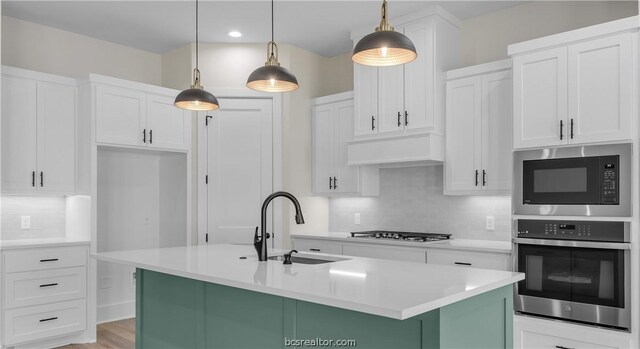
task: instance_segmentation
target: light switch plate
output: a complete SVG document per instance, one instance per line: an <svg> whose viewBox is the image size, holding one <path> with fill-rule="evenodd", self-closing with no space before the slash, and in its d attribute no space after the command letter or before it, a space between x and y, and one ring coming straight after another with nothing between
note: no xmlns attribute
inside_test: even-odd
<svg viewBox="0 0 640 349"><path fill-rule="evenodd" d="M26 230L30 229L31 225L31 223L30 216L21 216L21 228L22 230Z"/></svg>
<svg viewBox="0 0 640 349"><path fill-rule="evenodd" d="M354 222L356 225L360 225L361 223L361 217L360 213L355 213L354 216Z"/></svg>
<svg viewBox="0 0 640 349"><path fill-rule="evenodd" d="M494 231L495 229L495 217L493 216L486 216L486 230L490 231Z"/></svg>

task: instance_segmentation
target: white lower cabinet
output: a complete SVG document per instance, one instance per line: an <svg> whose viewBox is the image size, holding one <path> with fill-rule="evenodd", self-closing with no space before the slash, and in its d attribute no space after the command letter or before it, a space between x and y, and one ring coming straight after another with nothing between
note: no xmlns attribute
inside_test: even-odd
<svg viewBox="0 0 640 349"><path fill-rule="evenodd" d="M502 270L507 271L511 270L509 254L463 250L436 248L427 248L426 263L431 264L452 265L464 267L469 267L487 269Z"/></svg>
<svg viewBox="0 0 640 349"><path fill-rule="evenodd" d="M598 349L631 348L631 335L628 333L624 333L588 326L584 326L556 321L520 316L514 316L514 348L519 349Z"/></svg>
<svg viewBox="0 0 640 349"><path fill-rule="evenodd" d="M87 328L87 246L73 246L37 248L24 248L2 251L2 272L1 276L2 306L0 313L2 332L0 347L27 344L32 347L43 347L48 345L42 343L54 338L67 335L80 334Z"/></svg>
<svg viewBox="0 0 640 349"><path fill-rule="evenodd" d="M425 261L425 252L423 248L402 247L392 246L383 246L370 244L352 243L345 243L343 246L343 254L347 256L351 256L373 258L415 262L424 263Z"/></svg>
<svg viewBox="0 0 640 349"><path fill-rule="evenodd" d="M312 252L343 255L343 247L342 243L338 242L316 239L303 239L293 238L293 248L301 252L305 251Z"/></svg>

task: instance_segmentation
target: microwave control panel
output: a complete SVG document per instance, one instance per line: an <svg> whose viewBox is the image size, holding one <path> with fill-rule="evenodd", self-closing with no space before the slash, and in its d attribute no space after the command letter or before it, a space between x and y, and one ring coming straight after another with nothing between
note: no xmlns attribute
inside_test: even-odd
<svg viewBox="0 0 640 349"><path fill-rule="evenodd" d="M517 238L523 238L546 239L571 240L599 241L616 242L628 242L628 222L604 221L570 221L548 220L517 220Z"/></svg>
<svg viewBox="0 0 640 349"><path fill-rule="evenodd" d="M600 179L601 187L600 200L601 204L610 205L614 205L619 204L619 194L618 196L619 188L618 189L619 181L619 174L618 170L619 166L619 156L604 156L600 157Z"/></svg>

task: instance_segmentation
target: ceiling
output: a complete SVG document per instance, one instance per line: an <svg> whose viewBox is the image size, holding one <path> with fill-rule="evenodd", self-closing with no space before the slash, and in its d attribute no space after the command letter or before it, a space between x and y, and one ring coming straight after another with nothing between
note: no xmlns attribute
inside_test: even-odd
<svg viewBox="0 0 640 349"><path fill-rule="evenodd" d="M161 1L135 1L125 0L97 1L93 0L75 1L29 1L25 0L11 1L3 0L2 5L2 14L12 17L104 40L161 54L194 41L194 24L195 8L193 0ZM275 42L294 45L324 56L334 56L351 50L350 30L369 26L373 30L379 21L381 0L341 1L309 0L303 1L280 0L275 3ZM270 37L270 3L266 1L234 1L200 0L200 41L222 43L266 43ZM400 16L431 5L440 5L462 20L521 4L523 0L493 1L390 1L389 6L390 17ZM232 30L238 30L244 35L240 38L230 38L227 33Z"/></svg>

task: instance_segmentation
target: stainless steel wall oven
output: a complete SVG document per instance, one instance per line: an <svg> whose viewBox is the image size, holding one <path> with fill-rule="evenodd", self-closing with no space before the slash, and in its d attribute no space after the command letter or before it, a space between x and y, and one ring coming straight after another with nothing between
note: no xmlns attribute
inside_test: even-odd
<svg viewBox="0 0 640 349"><path fill-rule="evenodd" d="M517 220L514 239L514 270L526 274L525 279L516 284L514 302L515 312L610 327L629 331L631 323L630 290L630 259L629 222L604 221Z"/></svg>
<svg viewBox="0 0 640 349"><path fill-rule="evenodd" d="M601 145L518 151L514 153L514 213L518 215L543 215L631 217L631 144L614 144L612 145Z"/></svg>

